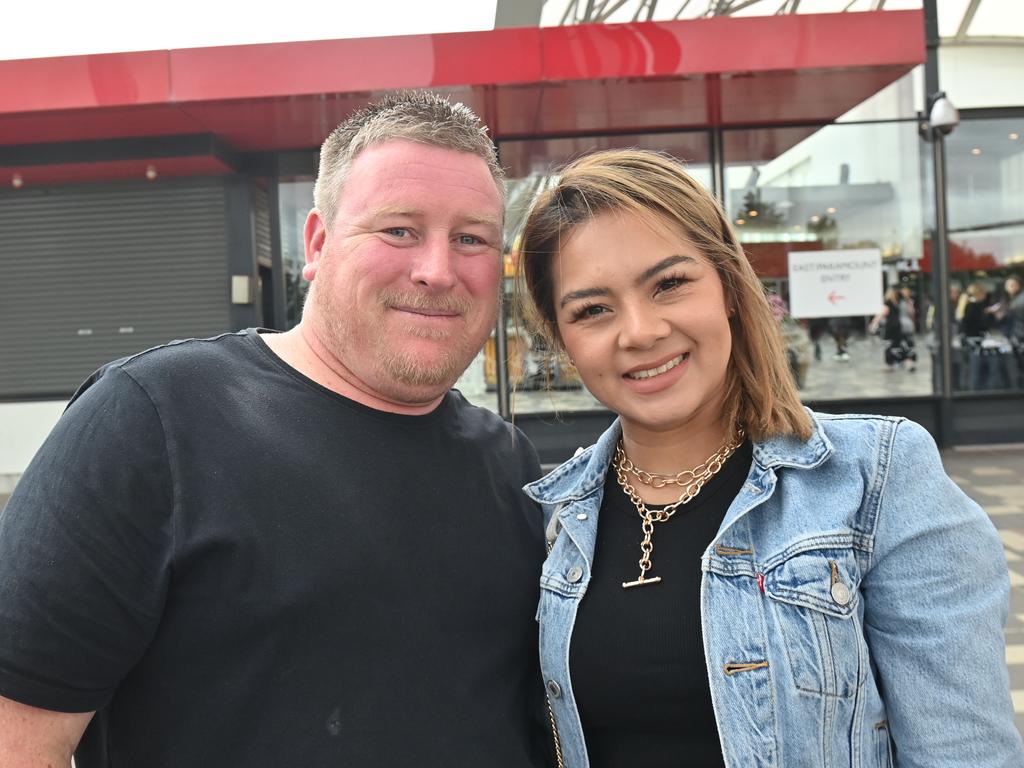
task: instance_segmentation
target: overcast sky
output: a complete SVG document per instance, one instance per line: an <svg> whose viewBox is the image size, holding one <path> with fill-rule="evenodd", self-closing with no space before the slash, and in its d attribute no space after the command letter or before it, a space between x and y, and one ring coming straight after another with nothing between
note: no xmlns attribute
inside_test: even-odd
<svg viewBox="0 0 1024 768"><path fill-rule="evenodd" d="M496 0L342 0L314 2L307 0L177 0L173 3L153 3L136 0L0 0L0 60L108 52L135 51L270 42L416 34L493 29Z"/></svg>
<svg viewBox="0 0 1024 768"><path fill-rule="evenodd" d="M145 3L137 0L0 0L0 60L124 51L156 50L205 46L482 30L493 29L496 0L337 0L330 2L303 0L179 0L172 4ZM1024 36L1024 0L980 0L970 31L972 35L1002 36L1013 35ZM801 13L867 10L875 6L878 0L801 0ZM940 34L952 37L971 0L939 0ZM544 25L559 24L571 0L546 0L542 17ZM757 0L742 10L739 15L774 14L783 0ZM682 4L680 0L659 0L655 19L671 18ZM629 0L608 21L628 23L640 3ZM711 0L690 0L683 17L691 18L702 13ZM885 0L885 9L920 8L923 0Z"/></svg>

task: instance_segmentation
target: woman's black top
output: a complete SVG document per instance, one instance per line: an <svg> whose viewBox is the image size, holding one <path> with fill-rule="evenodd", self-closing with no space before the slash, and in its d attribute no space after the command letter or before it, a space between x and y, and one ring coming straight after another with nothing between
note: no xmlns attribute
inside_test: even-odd
<svg viewBox="0 0 1024 768"><path fill-rule="evenodd" d="M723 768L724 764L711 701L701 628L700 609L701 556L715 536L727 510L746 479L752 459L752 446L746 441L690 503L680 508L668 522L654 524L652 566L647 577L661 576L662 582L624 590L622 582L635 580L639 574L641 516L617 483L614 467L609 469L600 513L592 577L579 608L572 635L570 655L571 685L580 712L591 768L656 768L685 765L695 768Z"/></svg>

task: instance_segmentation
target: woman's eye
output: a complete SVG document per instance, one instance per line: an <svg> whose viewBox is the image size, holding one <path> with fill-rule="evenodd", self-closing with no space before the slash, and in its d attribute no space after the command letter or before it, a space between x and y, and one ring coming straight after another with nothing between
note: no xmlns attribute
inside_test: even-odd
<svg viewBox="0 0 1024 768"><path fill-rule="evenodd" d="M660 293L673 290L690 281L682 277L668 277L659 281L656 289L656 293Z"/></svg>
<svg viewBox="0 0 1024 768"><path fill-rule="evenodd" d="M573 311L573 320L583 320L599 316L605 312L605 308L600 305L586 305Z"/></svg>

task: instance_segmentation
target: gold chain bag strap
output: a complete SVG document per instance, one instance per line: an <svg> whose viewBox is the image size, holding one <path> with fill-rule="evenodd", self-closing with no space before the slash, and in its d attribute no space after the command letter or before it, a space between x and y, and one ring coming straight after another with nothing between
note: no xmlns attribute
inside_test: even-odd
<svg viewBox="0 0 1024 768"><path fill-rule="evenodd" d="M549 696L545 692L545 699L548 713L552 736L557 768L564 768L564 762L560 744L560 738L553 710ZM554 541L554 537L548 538L547 535L545 544L547 555L550 555ZM557 515L559 510L556 509L552 517L551 527L557 526Z"/></svg>

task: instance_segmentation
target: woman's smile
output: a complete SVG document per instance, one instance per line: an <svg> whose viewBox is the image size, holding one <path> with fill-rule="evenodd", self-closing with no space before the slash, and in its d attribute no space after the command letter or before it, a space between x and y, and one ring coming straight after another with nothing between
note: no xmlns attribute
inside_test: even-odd
<svg viewBox="0 0 1024 768"><path fill-rule="evenodd" d="M653 378L669 371L676 367L689 357L689 353L684 353L676 356L667 362L649 367L639 367L623 375L628 378L638 380Z"/></svg>

